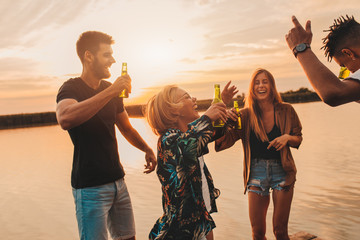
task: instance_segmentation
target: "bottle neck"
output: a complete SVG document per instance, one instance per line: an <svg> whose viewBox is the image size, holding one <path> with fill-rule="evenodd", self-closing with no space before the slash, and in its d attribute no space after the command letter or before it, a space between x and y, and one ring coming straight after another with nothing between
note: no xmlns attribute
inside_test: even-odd
<svg viewBox="0 0 360 240"><path fill-rule="evenodd" d="M122 73L121 74L122 76L127 74L127 65L128 64L124 63L122 65Z"/></svg>
<svg viewBox="0 0 360 240"><path fill-rule="evenodd" d="M233 106L238 112L239 109L238 102L236 101L234 101L234 106Z"/></svg>
<svg viewBox="0 0 360 240"><path fill-rule="evenodd" d="M214 101L217 100L215 101L221 102L222 101L220 92L220 88L216 87L215 88Z"/></svg>

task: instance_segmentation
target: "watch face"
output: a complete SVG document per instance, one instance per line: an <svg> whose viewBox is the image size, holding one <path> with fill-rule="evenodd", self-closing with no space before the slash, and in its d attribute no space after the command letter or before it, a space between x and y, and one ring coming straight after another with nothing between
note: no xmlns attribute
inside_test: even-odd
<svg viewBox="0 0 360 240"><path fill-rule="evenodd" d="M300 43L302 44L298 44L296 47L296 50L299 52L301 52L305 50L306 48L306 44L304 43Z"/></svg>

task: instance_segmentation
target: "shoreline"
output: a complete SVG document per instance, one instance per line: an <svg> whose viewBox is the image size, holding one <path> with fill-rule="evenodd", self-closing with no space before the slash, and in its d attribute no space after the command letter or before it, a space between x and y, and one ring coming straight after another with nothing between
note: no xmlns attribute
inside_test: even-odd
<svg viewBox="0 0 360 240"><path fill-rule="evenodd" d="M45 126L53 125L57 125L56 112L43 112L39 113L27 113L7 115L0 115L0 130L22 128ZM319 97L315 92L311 91L306 88L301 88L296 91L288 91L280 94L284 102L287 102L292 104L297 103L303 103L321 101ZM140 118L144 117L144 115L146 104L139 104L135 105L131 105L125 106L126 111L127 111L130 118ZM203 100L197 100L198 110L203 111L207 109L211 105L212 99L205 99ZM233 101L238 101L240 109L244 106L244 94L236 96L228 107L233 107Z"/></svg>

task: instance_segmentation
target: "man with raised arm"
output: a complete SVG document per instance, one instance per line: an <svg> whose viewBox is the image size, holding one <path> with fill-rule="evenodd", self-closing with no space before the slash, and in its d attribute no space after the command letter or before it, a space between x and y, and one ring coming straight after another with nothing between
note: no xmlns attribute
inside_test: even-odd
<svg viewBox="0 0 360 240"><path fill-rule="evenodd" d="M130 123L128 116L123 104L123 99L118 97L124 88L131 92L131 78L127 75L118 77L113 84L104 80L111 76L109 69L115 62L111 45L114 43L112 37L102 32L89 31L81 34L76 45L78 55L82 63L83 68L81 76L67 80L60 88L57 97L57 106L56 113L58 121L61 127L68 132L74 145L74 151L71 181L75 203L80 239L85 240L104 240L108 238L108 230L113 239L135 239L135 228L134 217L130 197L124 179L125 174L119 158L115 128L115 124L128 142L145 153L145 173L150 173L155 169L156 161L154 153Z"/></svg>
<svg viewBox="0 0 360 240"><path fill-rule="evenodd" d="M360 24L352 17L347 16L336 19L328 31L330 33L323 39L325 55L330 62L333 58L336 63L342 67L346 67L352 74L342 81L323 64L319 60L311 49L310 45L312 40L311 24L310 20L306 21L305 30L294 15L292 19L294 26L285 37L288 45L301 65L311 84L322 100L327 104L331 106L336 106L347 103L360 100Z"/></svg>

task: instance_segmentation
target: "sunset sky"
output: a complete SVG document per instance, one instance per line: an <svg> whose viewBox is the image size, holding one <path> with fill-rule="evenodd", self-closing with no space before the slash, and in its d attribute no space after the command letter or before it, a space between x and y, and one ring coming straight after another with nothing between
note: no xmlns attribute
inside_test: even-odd
<svg viewBox="0 0 360 240"><path fill-rule="evenodd" d="M80 75L82 68L75 49L75 43L81 33L90 30L101 31L113 36L116 42L113 46L114 56L117 61L111 68L111 82L120 74L122 61L128 62L128 72L132 79L133 92L125 104L145 103L153 91L166 84L179 84L199 99L212 98L214 82L223 85L231 79L241 92L246 92L251 74L258 67L266 68L273 73L279 91L296 90L301 87L311 88L300 66L288 48L284 36L292 28L291 16L295 15L303 25L309 18L312 22L313 38L312 49L323 62L336 73L339 67L333 62L328 64L321 49L321 39L327 35L323 31L333 23L333 19L345 14L352 15L360 22L360 5L358 0L341 1L319 0L290 1L286 0L257 0L253 1L231 0L77 0L1 0L0 31L0 115L32 112L55 111L55 100L58 89L66 79Z"/></svg>

